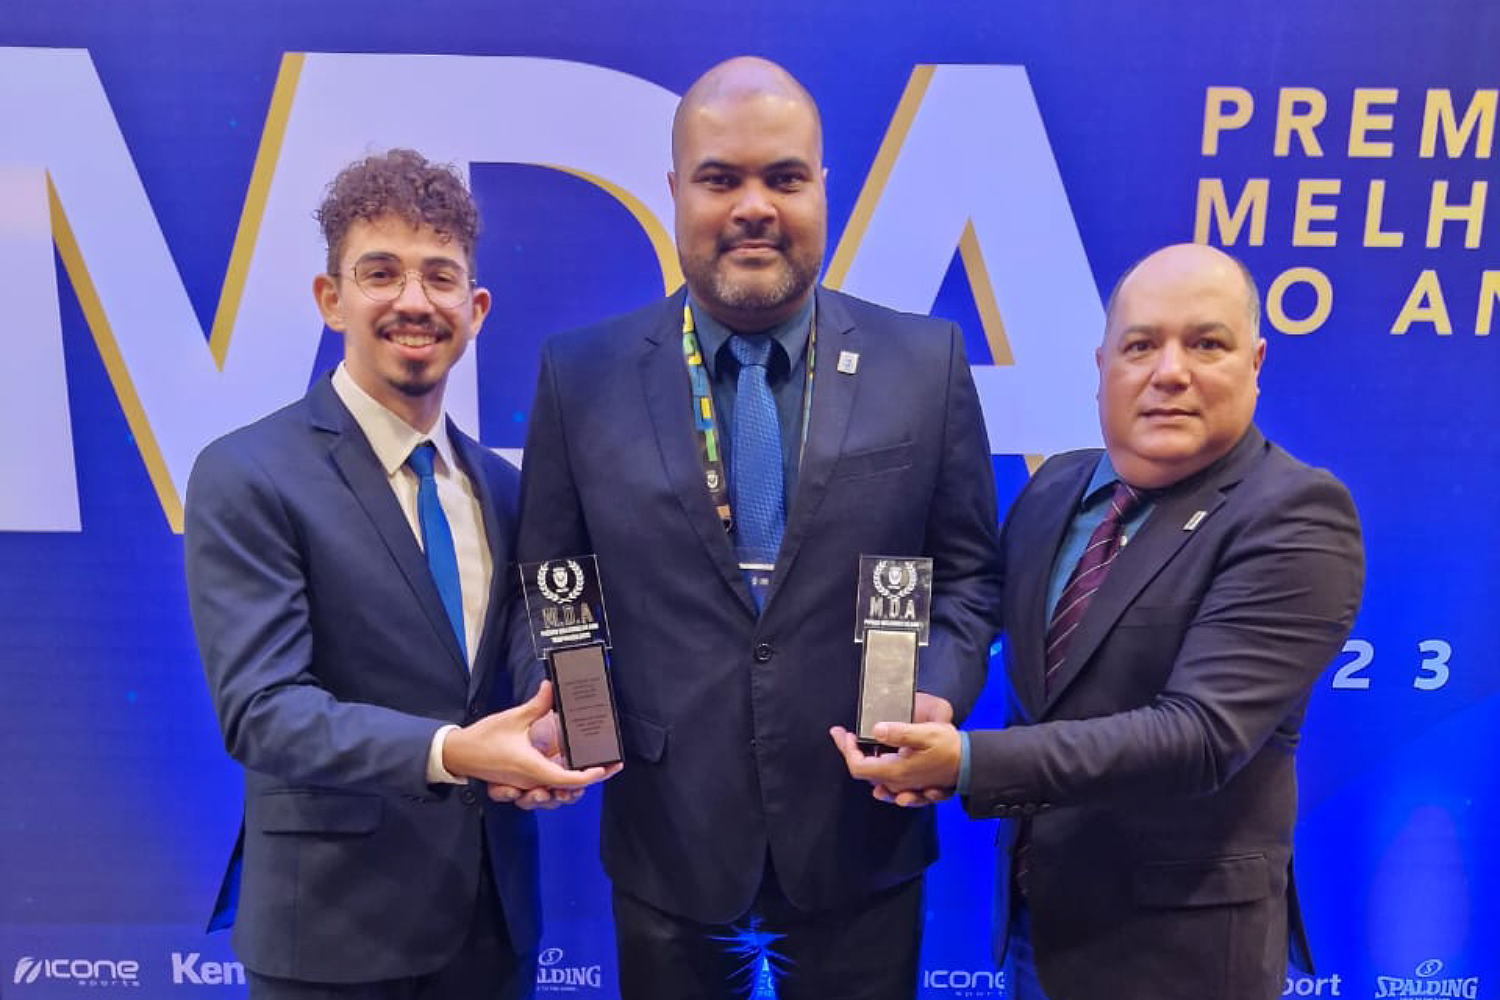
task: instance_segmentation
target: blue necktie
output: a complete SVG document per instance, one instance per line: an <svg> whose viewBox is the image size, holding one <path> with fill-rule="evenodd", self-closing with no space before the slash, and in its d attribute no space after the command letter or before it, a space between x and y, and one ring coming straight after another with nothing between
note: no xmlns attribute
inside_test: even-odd
<svg viewBox="0 0 1500 1000"><path fill-rule="evenodd" d="M750 580L757 607L761 608L784 530L783 463L777 407L768 382L767 366L773 342L768 335L750 336L735 334L728 340L729 349L740 365L733 413L730 480L734 519L741 564Z"/></svg>
<svg viewBox="0 0 1500 1000"><path fill-rule="evenodd" d="M440 505L434 473L435 445L429 441L418 445L405 463L418 475L417 510L424 550L432 577L457 638L459 647L467 662L467 652L460 579L455 547L449 524Z"/></svg>

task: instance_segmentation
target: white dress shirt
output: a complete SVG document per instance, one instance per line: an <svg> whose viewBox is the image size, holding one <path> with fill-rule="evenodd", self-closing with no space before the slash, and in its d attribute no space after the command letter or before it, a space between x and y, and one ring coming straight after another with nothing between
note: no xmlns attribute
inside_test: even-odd
<svg viewBox="0 0 1500 1000"><path fill-rule="evenodd" d="M482 505L472 483L455 458L454 448L448 434L446 410L440 414L430 433L415 429L359 387L341 362L332 376L332 386L371 445L418 544L423 546L417 510L418 476L405 464L413 449L430 440L438 451L433 471L439 502L452 533L459 571L466 647L471 670L487 612L493 567L484 525ZM430 782L465 783L465 779L452 775L442 767L442 740L456 726L446 725L435 732L428 758L427 774Z"/></svg>

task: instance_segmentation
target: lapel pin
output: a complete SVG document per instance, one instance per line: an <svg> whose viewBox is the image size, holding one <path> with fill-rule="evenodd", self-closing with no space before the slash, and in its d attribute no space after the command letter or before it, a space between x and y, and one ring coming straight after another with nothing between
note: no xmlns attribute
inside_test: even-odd
<svg viewBox="0 0 1500 1000"><path fill-rule="evenodd" d="M836 367L839 372L848 375L854 375L858 366L859 357L858 353L845 350L840 352Z"/></svg>
<svg viewBox="0 0 1500 1000"><path fill-rule="evenodd" d="M1183 527L1183 531L1193 531L1206 517L1207 511L1203 510L1198 510L1187 520Z"/></svg>

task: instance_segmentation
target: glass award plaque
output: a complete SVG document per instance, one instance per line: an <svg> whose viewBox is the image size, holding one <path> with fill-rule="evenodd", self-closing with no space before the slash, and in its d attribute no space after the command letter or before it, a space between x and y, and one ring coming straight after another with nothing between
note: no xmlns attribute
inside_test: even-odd
<svg viewBox="0 0 1500 1000"><path fill-rule="evenodd" d="M928 643L932 581L932 559L925 557L860 556L855 642L863 646L855 734L861 745L870 751L880 745L872 733L878 722L911 722L916 690L917 648Z"/></svg>
<svg viewBox="0 0 1500 1000"><path fill-rule="evenodd" d="M563 757L568 768L579 769L619 762L623 757L616 706L608 666L609 632L595 556L589 555L520 564L520 572L530 631L537 654L546 664L547 675L553 686L554 707L559 719Z"/></svg>

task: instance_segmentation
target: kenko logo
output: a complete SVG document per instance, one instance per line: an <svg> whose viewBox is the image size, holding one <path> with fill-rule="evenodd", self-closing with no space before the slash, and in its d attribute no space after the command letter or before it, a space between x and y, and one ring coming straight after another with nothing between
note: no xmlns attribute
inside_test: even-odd
<svg viewBox="0 0 1500 1000"><path fill-rule="evenodd" d="M953 991L952 995L959 997L983 997L1004 995L1004 973L990 970L934 969L923 972L922 984L926 989Z"/></svg>
<svg viewBox="0 0 1500 1000"><path fill-rule="evenodd" d="M1379 1000L1390 998L1394 1000L1432 1000L1436 998L1457 998L1461 1000L1475 1000L1478 996L1479 977L1438 977L1443 968L1443 963L1437 959L1429 959L1418 965L1414 971L1415 978L1403 978L1384 976L1377 976L1378 992L1374 995Z"/></svg>
<svg viewBox="0 0 1500 1000"><path fill-rule="evenodd" d="M81 986L106 987L139 987L139 962L132 960L65 958L36 958L25 956L17 960L13 975L13 983L19 985L34 984L43 979L72 982Z"/></svg>
<svg viewBox="0 0 1500 1000"><path fill-rule="evenodd" d="M575 992L581 987L600 988L602 983L602 966L598 964L583 966L563 966L564 953L561 948L549 947L541 952L538 959L539 966L536 981L540 992Z"/></svg>
<svg viewBox="0 0 1500 1000"><path fill-rule="evenodd" d="M199 952L182 953L175 951L171 954L173 983L177 985L242 985L246 983L244 967L240 962L229 962L202 960Z"/></svg>

